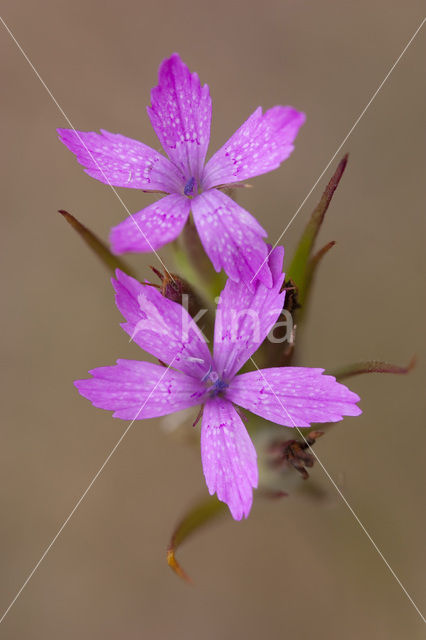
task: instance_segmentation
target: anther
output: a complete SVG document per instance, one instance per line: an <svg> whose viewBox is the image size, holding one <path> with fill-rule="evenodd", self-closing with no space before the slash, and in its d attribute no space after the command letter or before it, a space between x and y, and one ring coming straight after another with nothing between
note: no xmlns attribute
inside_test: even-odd
<svg viewBox="0 0 426 640"><path fill-rule="evenodd" d="M188 196L192 195L193 190L195 183L195 178L192 176L188 181L185 186L184 189L184 195Z"/></svg>

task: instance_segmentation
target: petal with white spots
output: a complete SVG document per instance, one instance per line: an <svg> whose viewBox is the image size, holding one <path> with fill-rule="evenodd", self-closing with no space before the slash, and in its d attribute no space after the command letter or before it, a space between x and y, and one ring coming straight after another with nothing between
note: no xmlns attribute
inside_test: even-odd
<svg viewBox="0 0 426 640"><path fill-rule="evenodd" d="M218 373L224 380L230 380L239 370L265 339L277 320L283 308L285 295L281 288L284 278L282 266L284 252L282 247L276 247L270 254L268 262L273 279L273 285L270 289L258 281L250 289L243 283L238 283L228 280L220 296L216 314L214 340L214 358Z"/></svg>
<svg viewBox="0 0 426 640"><path fill-rule="evenodd" d="M201 176L210 136L211 110L211 101L208 85L201 86L197 73L191 73L187 66L183 63L178 54L174 54L169 58L164 60L159 69L159 83L151 92L151 100L152 106L148 107L148 113L153 127L166 153L188 180L193 178L198 182Z"/></svg>
<svg viewBox="0 0 426 640"><path fill-rule="evenodd" d="M305 120L305 115L289 106L275 106L262 114L262 107L258 108L248 119L212 157L206 165L202 181L203 189L209 189L216 186L242 181L278 168L283 161L288 158L294 148L294 141L300 128Z"/></svg>
<svg viewBox="0 0 426 640"><path fill-rule="evenodd" d="M117 270L115 279L111 279L116 293L116 305L127 321L121 326L136 344L155 357L192 377L200 379L213 368L211 355L202 333L185 308L161 295L160 291L146 284L142 284L135 279Z"/></svg>
<svg viewBox="0 0 426 640"><path fill-rule="evenodd" d="M210 495L216 493L219 500L224 501L228 505L234 519L239 520L248 516L252 505L253 489L257 487L258 479L257 456L254 446L241 419L232 404L223 398L217 397L209 400L204 406L201 433L201 451L203 470Z"/></svg>
<svg viewBox="0 0 426 640"><path fill-rule="evenodd" d="M130 216L122 222L111 229L110 236L110 242L114 253L119 254L130 252L150 252L163 246L179 236L188 218L190 209L190 200L182 195L171 194L152 204L140 211Z"/></svg>
<svg viewBox="0 0 426 640"><path fill-rule="evenodd" d="M344 385L337 382L333 376L323 375L323 369L299 367L283 367L277 368L263 369L239 375L233 379L227 391L227 398L250 411L274 423L291 427L308 427L313 423L336 422L341 420L345 416L359 416L363 411L355 404L360 400L359 396L351 391Z"/></svg>
<svg viewBox="0 0 426 640"><path fill-rule="evenodd" d="M184 184L184 176L169 159L143 143L119 134L114 134L104 130L99 134L95 132L84 132L71 129L58 129L59 138L70 151L74 153L79 163L84 167L87 174L103 183L113 186L140 189L148 191L163 191L167 193L182 192Z"/></svg>
<svg viewBox="0 0 426 640"><path fill-rule="evenodd" d="M250 286L252 280L258 270L256 278L262 281L267 286L272 286L272 278L267 262L268 248L262 237L267 235L265 231L249 213L225 194L217 190L211 190L197 196L192 202L192 210L196 227L205 250L213 264L215 270L219 272L223 268L229 278L237 282L242 281Z"/></svg>
<svg viewBox="0 0 426 640"><path fill-rule="evenodd" d="M92 378L79 380L74 383L81 395L90 400L94 406L104 409L114 411L113 417L129 420L152 418L169 414L199 404L200 394L203 390L203 385L199 381L180 372L147 362L127 360L118 360L116 365L96 368L90 371Z"/></svg>

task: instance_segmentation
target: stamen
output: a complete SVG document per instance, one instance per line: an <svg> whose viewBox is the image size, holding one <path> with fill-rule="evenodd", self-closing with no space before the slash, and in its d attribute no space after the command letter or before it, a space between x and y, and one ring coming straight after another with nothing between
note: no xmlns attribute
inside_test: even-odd
<svg viewBox="0 0 426 640"><path fill-rule="evenodd" d="M188 181L185 186L184 189L184 195L188 196L192 195L193 190L195 183L195 178L192 176Z"/></svg>
<svg viewBox="0 0 426 640"><path fill-rule="evenodd" d="M210 364L209 368L205 375L202 377L201 382L206 382L208 379L212 371L212 365Z"/></svg>
<svg viewBox="0 0 426 640"><path fill-rule="evenodd" d="M204 363L204 359L193 356L189 356L185 359L187 359L187 361L194 363L198 363L202 364Z"/></svg>
<svg viewBox="0 0 426 640"><path fill-rule="evenodd" d="M192 426L195 427L197 425L203 414L203 405L202 405L199 410L198 414Z"/></svg>

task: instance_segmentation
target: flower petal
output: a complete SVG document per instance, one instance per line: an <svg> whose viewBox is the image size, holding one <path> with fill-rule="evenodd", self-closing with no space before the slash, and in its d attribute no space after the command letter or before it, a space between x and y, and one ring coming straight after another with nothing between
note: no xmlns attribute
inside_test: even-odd
<svg viewBox="0 0 426 640"><path fill-rule="evenodd" d="M250 286L252 278L260 268L256 277L267 286L272 286L271 274L266 259L268 253L267 246L262 238L267 235L251 214L241 207L225 194L217 190L211 190L197 196L192 202L192 208L195 224L203 246L217 272L223 268L229 278L237 282L241 280Z"/></svg>
<svg viewBox="0 0 426 640"><path fill-rule="evenodd" d="M341 420L345 415L356 416L363 413L355 403L360 400L359 396L352 392L344 385L337 382L333 376L323 375L323 369L298 367L284 367L278 368L264 369L239 375L231 383L227 392L227 399L272 422L290 427L309 427L311 423L334 422Z"/></svg>
<svg viewBox="0 0 426 640"><path fill-rule="evenodd" d="M221 149L214 154L205 167L202 185L205 190L216 186L241 181L274 170L290 155L294 148L293 144L299 129L305 121L305 115L289 106L276 106L263 113L260 106L233 135Z"/></svg>
<svg viewBox="0 0 426 640"><path fill-rule="evenodd" d="M272 268L272 273L274 280L274 286L270 289L258 281L251 290L244 283L236 283L228 280L220 296L216 314L214 342L214 359L218 374L225 380L230 380L257 349L264 340L274 325L284 306L285 292L280 293L284 277L282 270L283 248L279 246L271 252L268 263Z"/></svg>
<svg viewBox="0 0 426 640"><path fill-rule="evenodd" d="M248 516L252 503L252 489L257 487L258 480L257 457L256 451L248 433L241 419L232 404L225 399L217 397L208 401L204 406L201 433L201 451L203 470L210 495L216 493L219 500L224 501L228 505L234 519L239 520Z"/></svg>
<svg viewBox="0 0 426 640"><path fill-rule="evenodd" d="M130 252L151 252L170 242L180 235L188 217L191 203L189 199L181 195L171 194L152 204L140 211L130 216L125 220L110 230L110 242L114 253L119 254Z"/></svg>
<svg viewBox="0 0 426 640"><path fill-rule="evenodd" d="M268 244L267 246L268 250L268 256L267 258L273 282L273 289L280 289L284 281L283 265L284 255L284 247L279 245L272 248L272 245Z"/></svg>
<svg viewBox="0 0 426 640"><path fill-rule="evenodd" d="M159 69L159 83L151 92L152 107L148 107L148 113L153 127L164 149L170 158L185 175L187 180L192 177L199 182L210 137L211 109L211 101L208 85L201 86L197 73L191 74L187 66L183 63L178 54L174 54L168 59L164 60Z"/></svg>
<svg viewBox="0 0 426 640"><path fill-rule="evenodd" d="M144 285L133 278L118 270L116 274L117 280L112 280L116 293L116 305L127 321L121 325L131 339L147 352L158 358L163 362L176 368L190 376L201 379L210 369L212 365L211 355L202 333L184 307L162 296L158 290L148 285Z"/></svg>
<svg viewBox="0 0 426 640"><path fill-rule="evenodd" d="M57 129L60 139L76 156L79 163L84 166L87 174L103 183L113 186L141 189L148 191L182 192L184 184L184 177L173 164L170 160L148 146L138 141L102 130L100 134L93 132L85 132L68 129Z"/></svg>
<svg viewBox="0 0 426 640"><path fill-rule="evenodd" d="M127 360L118 360L116 365L97 368L90 371L92 378L75 381L75 385L81 394L92 402L94 406L104 409L114 411L113 417L131 420L163 416L199 404L199 396L203 389L202 383L180 372L147 362Z"/></svg>

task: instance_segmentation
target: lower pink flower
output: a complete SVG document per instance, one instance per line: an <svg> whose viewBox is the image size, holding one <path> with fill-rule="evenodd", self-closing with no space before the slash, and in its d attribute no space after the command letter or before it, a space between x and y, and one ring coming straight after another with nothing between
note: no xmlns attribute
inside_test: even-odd
<svg viewBox="0 0 426 640"><path fill-rule="evenodd" d="M182 306L163 297L158 290L141 283L119 271L113 283L116 293L116 304L126 320L122 327L140 347L163 362L167 367L142 361L118 360L116 365L91 370L92 378L75 382L79 392L97 407L114 411L114 417L129 420L143 419L162 416L193 406L202 405L201 448L202 465L209 492L228 505L234 519L246 518L251 510L253 491L258 482L257 454L249 435L234 405L238 405L267 420L290 427L309 427L312 422L337 422L347 415L355 416L360 414L357 395L318 368L290 367L264 369L237 375L242 366L256 351L276 322L282 310L284 301L282 265L283 249L279 247L271 253L269 264L273 280L272 289L257 281L251 291L242 283L228 281L220 297L216 317L213 356L209 350L203 335L193 320Z"/></svg>

